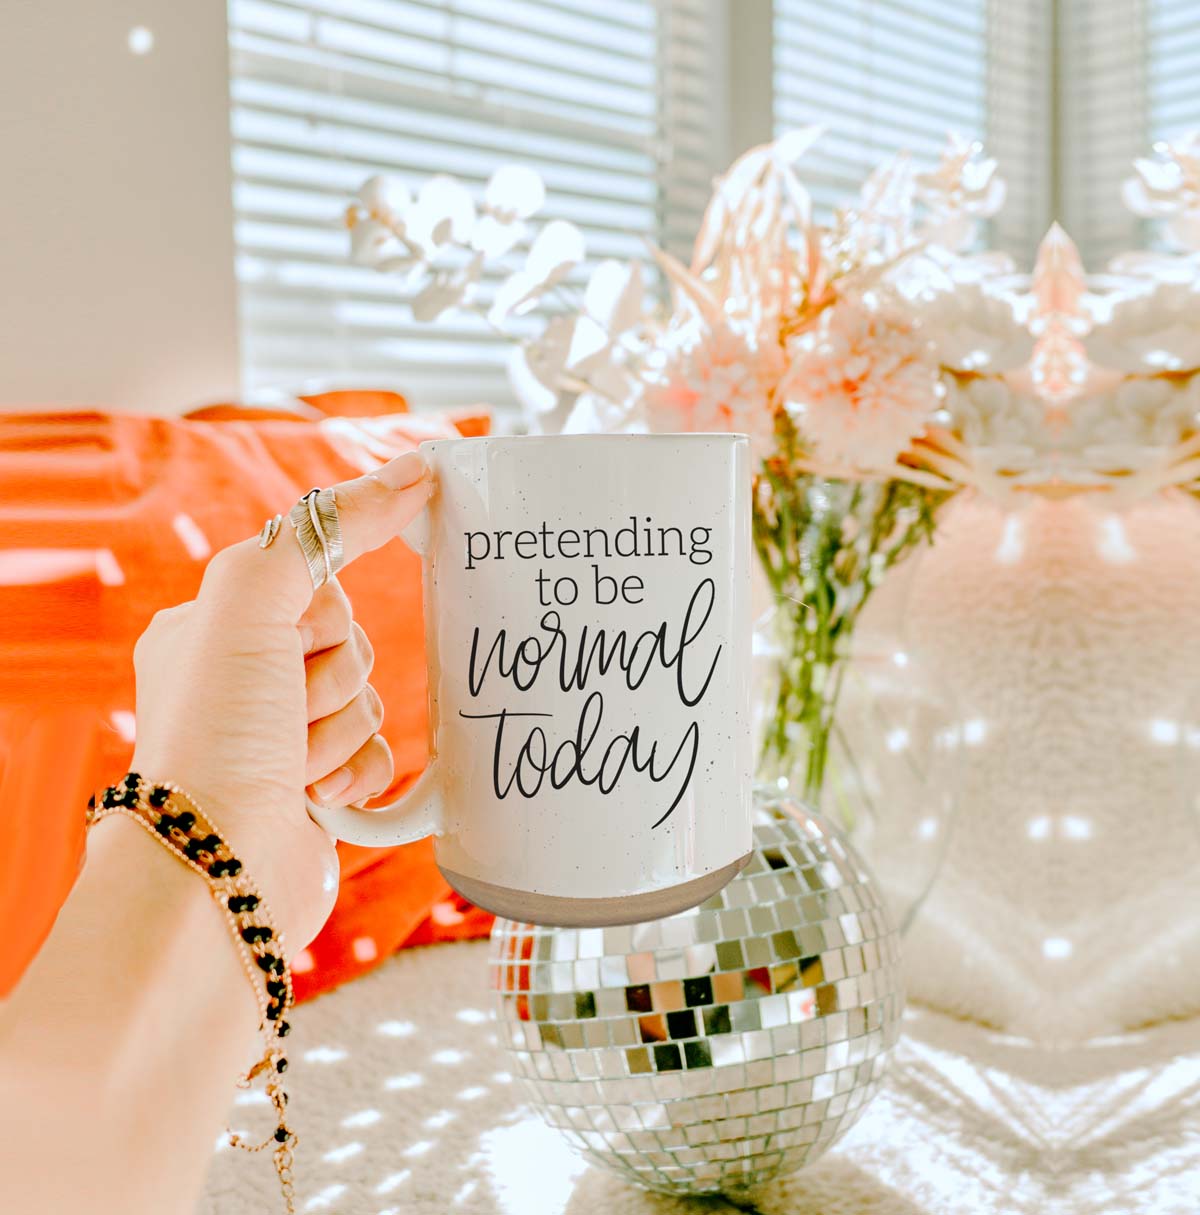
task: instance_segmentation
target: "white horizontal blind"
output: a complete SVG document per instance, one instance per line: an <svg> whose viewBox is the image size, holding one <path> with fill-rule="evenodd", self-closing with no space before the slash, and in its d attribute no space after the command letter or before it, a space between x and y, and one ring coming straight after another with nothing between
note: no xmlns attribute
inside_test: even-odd
<svg viewBox="0 0 1200 1215"><path fill-rule="evenodd" d="M822 216L853 197L872 168L904 149L921 169L936 165L950 132L983 141L1009 183L1009 204L988 243L1025 257L1046 225L1049 205L1044 166L1048 157L1045 7L1037 0L850 0L834 5L817 0L775 0L774 106L776 132L815 122L828 131L806 159L806 176Z"/></svg>
<svg viewBox="0 0 1200 1215"><path fill-rule="evenodd" d="M394 172L413 190L434 173L449 172L477 191L500 164L518 162L537 168L548 185L544 217L577 222L588 239L589 258L644 256L644 237L665 240L677 249L690 241L709 191L712 173L709 0L504 0L231 0L229 12L235 207L244 389L252 397L319 384L397 389L417 407L485 402L502 407L512 400L505 367L511 346L469 313L455 312L430 325L413 321L399 280L350 264L342 214L353 191L374 171ZM483 300L496 284L483 283Z"/></svg>
<svg viewBox="0 0 1200 1215"><path fill-rule="evenodd" d="M1150 139L1155 140L1174 140L1185 134L1200 131L1200 5L1194 0L1144 0L1147 11L1146 49L1147 111Z"/></svg>
<svg viewBox="0 0 1200 1215"><path fill-rule="evenodd" d="M987 0L987 112L984 138L987 153L997 159L999 172L1008 184L1004 208L989 222L988 246L1011 253L1019 266L1029 267L1054 215L1055 148L1053 134L1053 42L1054 34L1053 5L1045 0Z"/></svg>

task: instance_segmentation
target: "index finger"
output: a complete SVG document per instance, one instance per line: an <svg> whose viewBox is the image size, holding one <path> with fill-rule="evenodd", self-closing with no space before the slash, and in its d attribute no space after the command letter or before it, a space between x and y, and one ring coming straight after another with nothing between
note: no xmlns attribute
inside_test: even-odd
<svg viewBox="0 0 1200 1215"><path fill-rule="evenodd" d="M314 589L305 558L289 521L285 520L273 544L261 550L255 537L221 550L208 565L199 596L218 587L225 593L235 591L240 610L260 620L267 614L295 626L312 599ZM398 457L373 472L333 486L342 536L345 565L395 538L422 510L432 490L432 477L419 452L413 451Z"/></svg>

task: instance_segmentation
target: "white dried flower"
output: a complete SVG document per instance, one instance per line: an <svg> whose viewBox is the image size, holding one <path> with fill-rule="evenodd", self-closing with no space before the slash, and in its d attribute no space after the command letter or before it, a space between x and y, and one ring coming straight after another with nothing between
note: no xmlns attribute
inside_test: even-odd
<svg viewBox="0 0 1200 1215"><path fill-rule="evenodd" d="M1200 368L1200 268L1190 261L1170 278L1162 276L1136 278L1129 277L1122 281L1118 294L1095 302L1099 317L1084 342L1087 355L1094 364L1133 375L1188 372Z"/></svg>

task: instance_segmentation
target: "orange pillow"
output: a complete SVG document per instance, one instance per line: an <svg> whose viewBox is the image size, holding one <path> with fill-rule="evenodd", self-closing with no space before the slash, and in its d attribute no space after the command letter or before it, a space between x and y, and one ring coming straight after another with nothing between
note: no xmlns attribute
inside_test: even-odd
<svg viewBox="0 0 1200 1215"><path fill-rule="evenodd" d="M257 531L265 517L288 508L306 489L354 476L430 437L487 432L487 417L474 410L453 420L402 413L404 399L368 393L361 418L352 418L347 393L305 401L320 420L219 407L187 419L108 413L0 414L0 523L7 548L0 550L0 924L0 996L11 989L47 933L82 864L84 804L90 792L127 769L134 735L132 647L156 609L193 598L210 553ZM296 994L306 997L368 969L411 937L421 941L487 933L490 917L462 902L440 878L427 841L396 849L370 850L341 845L342 885L334 916L297 966ZM383 730L396 758L396 793L422 770L427 758L426 685L419 561L397 540L341 576L377 652L374 681L388 709Z"/></svg>

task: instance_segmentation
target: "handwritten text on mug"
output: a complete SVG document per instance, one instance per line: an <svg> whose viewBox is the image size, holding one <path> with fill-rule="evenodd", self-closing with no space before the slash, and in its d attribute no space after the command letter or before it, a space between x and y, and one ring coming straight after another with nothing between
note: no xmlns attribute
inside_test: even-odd
<svg viewBox="0 0 1200 1215"><path fill-rule="evenodd" d="M703 637L713 612L717 592L714 578L706 576L693 583L681 571L680 558L697 567L712 561L711 528L658 527L631 515L629 525L611 532L604 528L526 530L464 533L464 568L474 571L482 562L556 561L551 572L539 564L534 578L540 615L532 631L501 628L490 638L474 627L468 660L468 690L473 700L484 700L492 711L460 712L461 717L493 724L493 791L500 800L513 793L528 799L537 796L547 782L556 791L577 783L608 795L628 772L644 774L655 786L667 782L668 805L651 826L663 824L684 797L695 771L701 744L699 720L690 720L678 741L648 738L641 724L605 729L604 684L637 692L649 680L661 696L661 672L684 707L696 708L709 690L723 646ZM647 558L666 563L658 572L679 584L681 609L675 621L664 619L640 627L597 625L586 609L635 607L643 602L645 583L642 574L608 574L601 562L613 558ZM554 716L523 699L549 685L582 695L578 716L566 735L551 722ZM506 685L515 698L496 709L489 693L496 684ZM558 560L582 562L576 573L561 575ZM577 607L570 615L588 615L583 621L565 620L559 609Z"/></svg>

